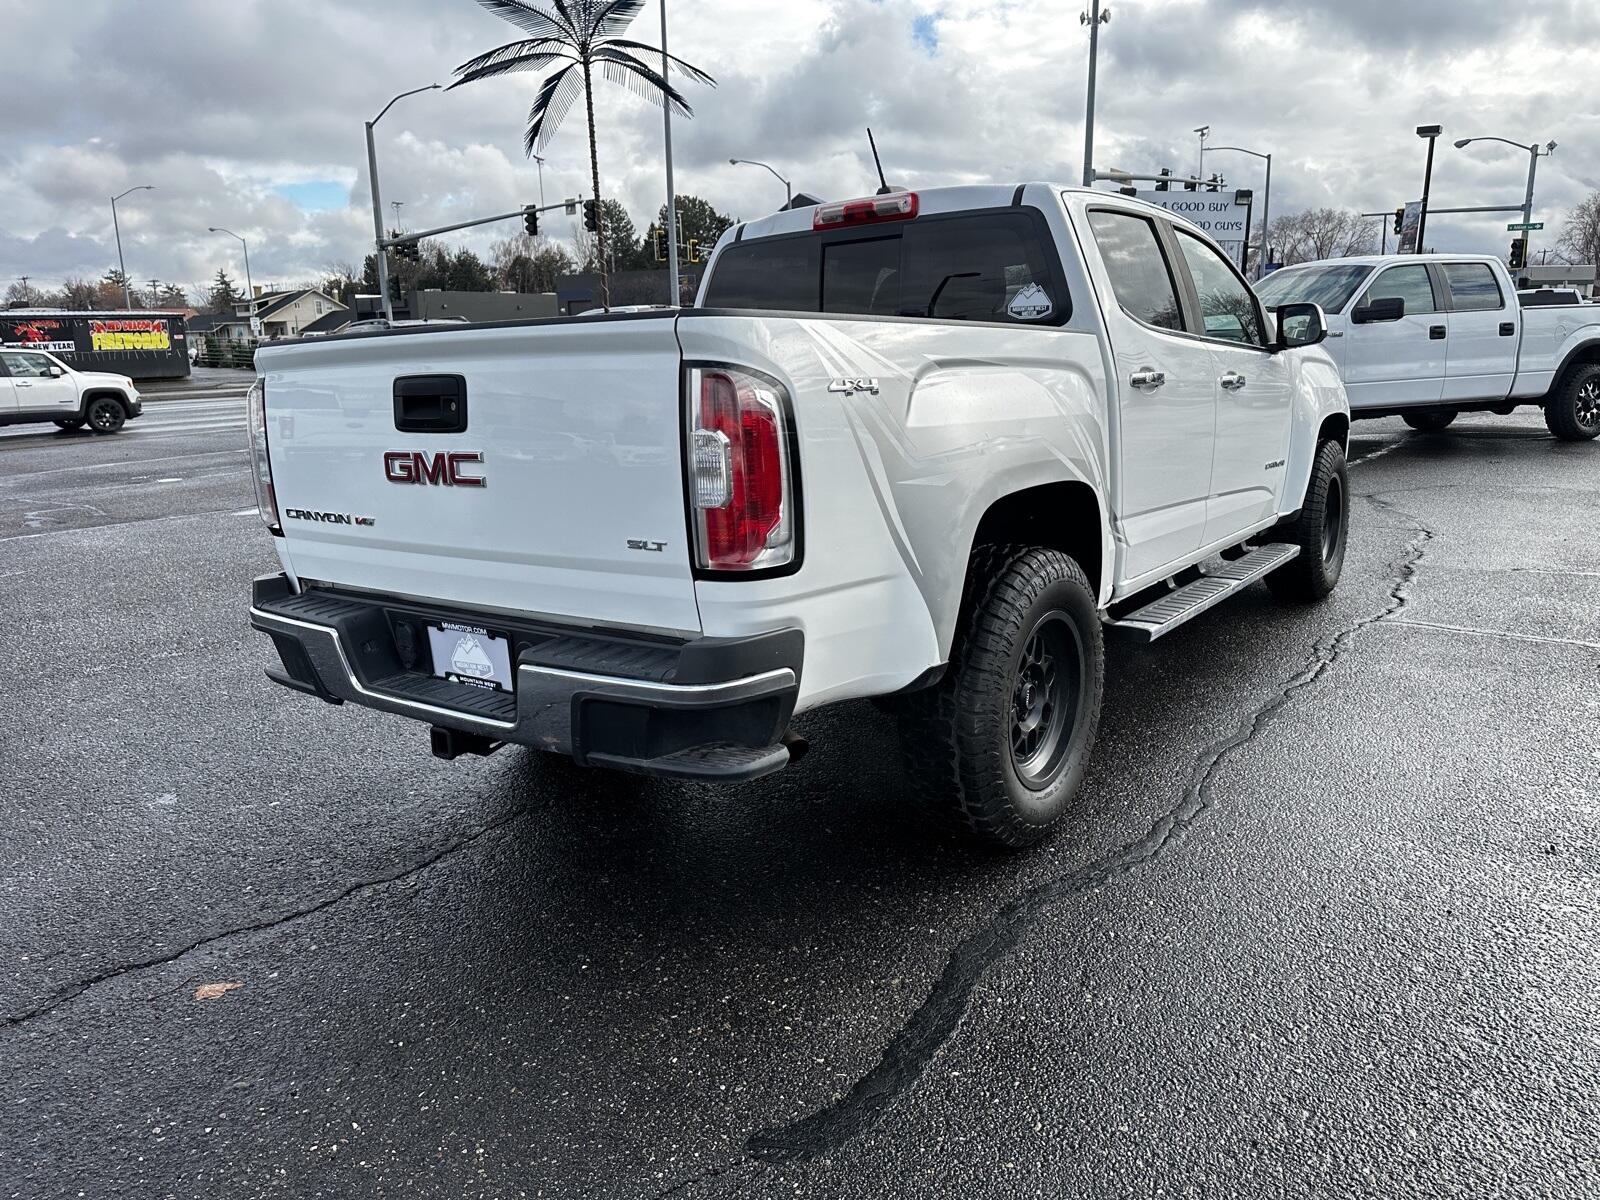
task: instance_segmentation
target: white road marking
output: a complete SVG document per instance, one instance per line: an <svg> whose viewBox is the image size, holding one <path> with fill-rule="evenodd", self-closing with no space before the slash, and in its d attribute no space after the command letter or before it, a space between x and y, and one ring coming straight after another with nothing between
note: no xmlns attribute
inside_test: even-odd
<svg viewBox="0 0 1600 1200"><path fill-rule="evenodd" d="M1409 619L1392 618L1374 623L1377 627L1394 626L1429 629L1486 638L1515 640L1534 643L1563 645L1600 651L1600 643L1590 641L1504 631Z"/></svg>
<svg viewBox="0 0 1600 1200"><path fill-rule="evenodd" d="M1347 465L1352 467L1364 463L1369 462L1395 451L1406 443L1404 439L1400 439L1371 452L1349 461Z"/></svg>

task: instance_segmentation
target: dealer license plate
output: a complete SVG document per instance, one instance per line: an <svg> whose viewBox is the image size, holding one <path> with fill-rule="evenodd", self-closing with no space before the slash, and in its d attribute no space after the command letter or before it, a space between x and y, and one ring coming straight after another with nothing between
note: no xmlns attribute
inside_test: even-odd
<svg viewBox="0 0 1600 1200"><path fill-rule="evenodd" d="M509 692L513 690L513 673L508 639L494 635L482 627L445 622L428 626L428 632L435 675L453 682L485 689Z"/></svg>

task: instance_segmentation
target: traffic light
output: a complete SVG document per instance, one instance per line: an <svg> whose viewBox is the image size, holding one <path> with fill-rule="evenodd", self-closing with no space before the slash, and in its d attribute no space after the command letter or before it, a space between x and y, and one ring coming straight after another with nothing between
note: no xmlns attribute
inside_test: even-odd
<svg viewBox="0 0 1600 1200"><path fill-rule="evenodd" d="M664 262L668 260L666 230L661 226L653 225L650 230L650 234L655 262Z"/></svg>
<svg viewBox="0 0 1600 1200"><path fill-rule="evenodd" d="M1191 178L1184 182L1183 187L1184 191L1192 192L1197 190L1197 181Z"/></svg>
<svg viewBox="0 0 1600 1200"><path fill-rule="evenodd" d="M694 264L702 261L700 250L701 246L699 239L691 238L687 244L687 263Z"/></svg>
<svg viewBox="0 0 1600 1200"><path fill-rule="evenodd" d="M1510 270L1518 270L1526 267L1526 253L1527 241L1524 236L1513 240L1511 244L1508 265Z"/></svg>
<svg viewBox="0 0 1600 1200"><path fill-rule="evenodd" d="M1168 168L1162 168L1160 172L1160 178L1156 181L1155 190L1160 191L1166 191L1170 190L1170 182L1168 177L1172 174Z"/></svg>
<svg viewBox="0 0 1600 1200"><path fill-rule="evenodd" d="M598 233L600 223L598 203L594 198L583 201L584 225L589 232Z"/></svg>
<svg viewBox="0 0 1600 1200"><path fill-rule="evenodd" d="M534 207L529 206L524 209L524 227L527 235L535 238L538 234L538 212Z"/></svg>
<svg viewBox="0 0 1600 1200"><path fill-rule="evenodd" d="M1395 210L1393 227L1393 231L1396 235L1400 235L1403 231L1405 210L1403 206Z"/></svg>

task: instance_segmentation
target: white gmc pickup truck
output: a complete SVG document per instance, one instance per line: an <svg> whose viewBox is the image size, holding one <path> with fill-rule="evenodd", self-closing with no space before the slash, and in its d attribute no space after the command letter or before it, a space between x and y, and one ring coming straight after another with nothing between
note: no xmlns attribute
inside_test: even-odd
<svg viewBox="0 0 1600 1200"><path fill-rule="evenodd" d="M1182 220L1118 195L1032 184L904 192L792 210L732 228L717 245L695 309L422 329L264 345L249 409L259 502L284 570L256 580L250 618L280 652L271 679L327 701L356 703L426 721L441 758L517 743L570 755L581 763L676 777L749 779L785 766L805 745L789 731L795 713L851 698L880 698L899 714L911 766L982 838L1016 847L1040 837L1060 819L1083 775L1099 720L1105 630L1148 641L1260 578L1292 603L1323 598L1339 578L1347 535L1347 403L1315 305L1282 308L1275 323L1217 246Z"/></svg>
<svg viewBox="0 0 1600 1200"><path fill-rule="evenodd" d="M1314 262L1276 271L1257 288L1267 305L1313 302L1322 307L1328 320L1328 350L1341 369L1355 418L1399 415L1417 431L1435 432L1448 426L1461 411L1488 410L1507 415L1520 405L1540 405L1551 433L1563 440L1588 440L1600 435L1600 305L1523 307L1504 264L1489 255L1362 256Z"/></svg>

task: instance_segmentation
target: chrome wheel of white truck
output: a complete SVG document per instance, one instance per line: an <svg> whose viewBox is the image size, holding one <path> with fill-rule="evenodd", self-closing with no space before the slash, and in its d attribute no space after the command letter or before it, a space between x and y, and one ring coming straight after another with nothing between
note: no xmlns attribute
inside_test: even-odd
<svg viewBox="0 0 1600 1200"><path fill-rule="evenodd" d="M1586 364L1574 368L1552 392L1545 405L1546 426L1559 440L1584 441L1600 436L1600 364Z"/></svg>

